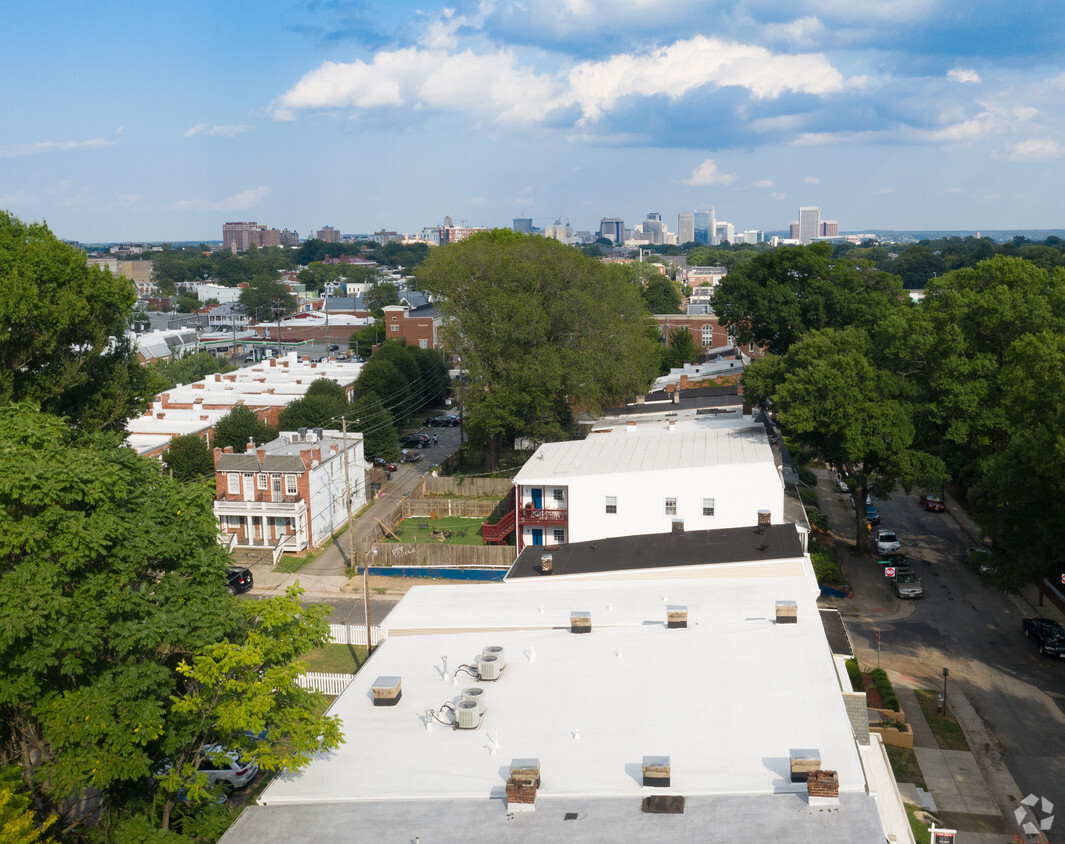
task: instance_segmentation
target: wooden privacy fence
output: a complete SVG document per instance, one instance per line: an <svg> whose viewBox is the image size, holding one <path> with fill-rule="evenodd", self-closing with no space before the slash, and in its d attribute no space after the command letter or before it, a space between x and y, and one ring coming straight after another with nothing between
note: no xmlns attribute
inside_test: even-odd
<svg viewBox="0 0 1065 844"><path fill-rule="evenodd" d="M516 549L510 546L451 545L438 543L374 543L358 548L358 557L360 564L367 564L372 567L383 566L432 566L436 567L459 566L510 566L516 557Z"/></svg>
<svg viewBox="0 0 1065 844"><path fill-rule="evenodd" d="M420 517L424 518L431 517L434 511L438 517L461 517L483 519L488 519L500 504L496 501L490 500L472 500L453 498L410 498L403 501L403 518Z"/></svg>
<svg viewBox="0 0 1065 844"><path fill-rule="evenodd" d="M353 680L355 675L349 674L310 673L297 677L297 684L303 688L310 689L326 694L335 696L340 695Z"/></svg>
<svg viewBox="0 0 1065 844"><path fill-rule="evenodd" d="M502 497L512 493L514 486L512 480L496 478L466 478L426 476L419 494L426 496L452 496L469 498L486 497Z"/></svg>
<svg viewBox="0 0 1065 844"><path fill-rule="evenodd" d="M366 626L331 624L330 629L333 644L358 645L366 646ZM376 646L385 638L379 626L371 626L370 629L372 646Z"/></svg>

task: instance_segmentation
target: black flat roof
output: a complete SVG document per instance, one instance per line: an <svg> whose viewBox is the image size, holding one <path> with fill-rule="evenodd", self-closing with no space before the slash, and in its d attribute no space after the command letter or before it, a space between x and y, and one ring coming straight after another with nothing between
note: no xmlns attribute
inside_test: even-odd
<svg viewBox="0 0 1065 844"><path fill-rule="evenodd" d="M552 546L529 546L523 550L507 574L507 579L526 577L543 577L540 558L546 553L552 554L552 576L657 568L786 559L804 556L797 528L791 524L771 525L655 534L610 538Z"/></svg>

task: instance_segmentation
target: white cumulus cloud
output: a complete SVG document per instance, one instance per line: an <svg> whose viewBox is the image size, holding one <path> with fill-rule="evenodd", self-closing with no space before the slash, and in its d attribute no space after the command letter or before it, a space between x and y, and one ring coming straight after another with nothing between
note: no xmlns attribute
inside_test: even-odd
<svg viewBox="0 0 1065 844"><path fill-rule="evenodd" d="M817 177L811 176L806 176L803 180L805 184L820 184L821 180Z"/></svg>
<svg viewBox="0 0 1065 844"><path fill-rule="evenodd" d="M736 174L723 173L719 171L713 159L707 158L696 167L689 178L684 180L684 184L691 186L706 186L714 184L728 185L734 182L736 178Z"/></svg>
<svg viewBox="0 0 1065 844"><path fill-rule="evenodd" d="M977 83L981 81L979 75L975 70L959 68L954 68L947 72L947 78L951 81L962 83Z"/></svg>
<svg viewBox="0 0 1065 844"><path fill-rule="evenodd" d="M764 188L766 189L775 187L775 184L772 180L765 179L759 180L753 183L753 187L758 188Z"/></svg>
<svg viewBox="0 0 1065 844"><path fill-rule="evenodd" d="M1055 140L1048 138L1035 138L1018 142L1009 146L1009 159L1014 160L1047 160L1060 157L1065 151Z"/></svg>
<svg viewBox="0 0 1065 844"><path fill-rule="evenodd" d="M115 145L117 142L101 138L97 138L84 141L49 141L34 143L0 146L0 159L26 156L40 154L66 151L101 148Z"/></svg>
<svg viewBox="0 0 1065 844"><path fill-rule="evenodd" d="M177 200L171 207L176 210L215 211L241 211L253 208L268 194L268 188L264 186L259 187L241 192L225 199L215 201L198 199L192 200Z"/></svg>

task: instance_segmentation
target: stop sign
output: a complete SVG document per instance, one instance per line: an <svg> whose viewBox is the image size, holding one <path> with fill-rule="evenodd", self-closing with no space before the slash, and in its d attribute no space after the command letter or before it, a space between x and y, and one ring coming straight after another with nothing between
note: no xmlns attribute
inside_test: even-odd
<svg viewBox="0 0 1065 844"><path fill-rule="evenodd" d="M888 566L884 568L885 577L894 577L896 571L894 567Z"/></svg>

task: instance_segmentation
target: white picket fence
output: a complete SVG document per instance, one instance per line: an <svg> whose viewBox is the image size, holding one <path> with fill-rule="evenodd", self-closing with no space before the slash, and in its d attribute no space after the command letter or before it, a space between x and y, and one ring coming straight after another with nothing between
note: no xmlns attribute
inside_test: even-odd
<svg viewBox="0 0 1065 844"><path fill-rule="evenodd" d="M366 645L366 626L331 624L330 628L333 643L338 644ZM372 625L370 629L371 637L371 644L375 647L386 638L379 627Z"/></svg>
<svg viewBox="0 0 1065 844"><path fill-rule="evenodd" d="M297 683L303 688L312 689L325 694L335 696L340 695L353 680L355 675L349 674L337 674L310 672L305 675L297 677Z"/></svg>

